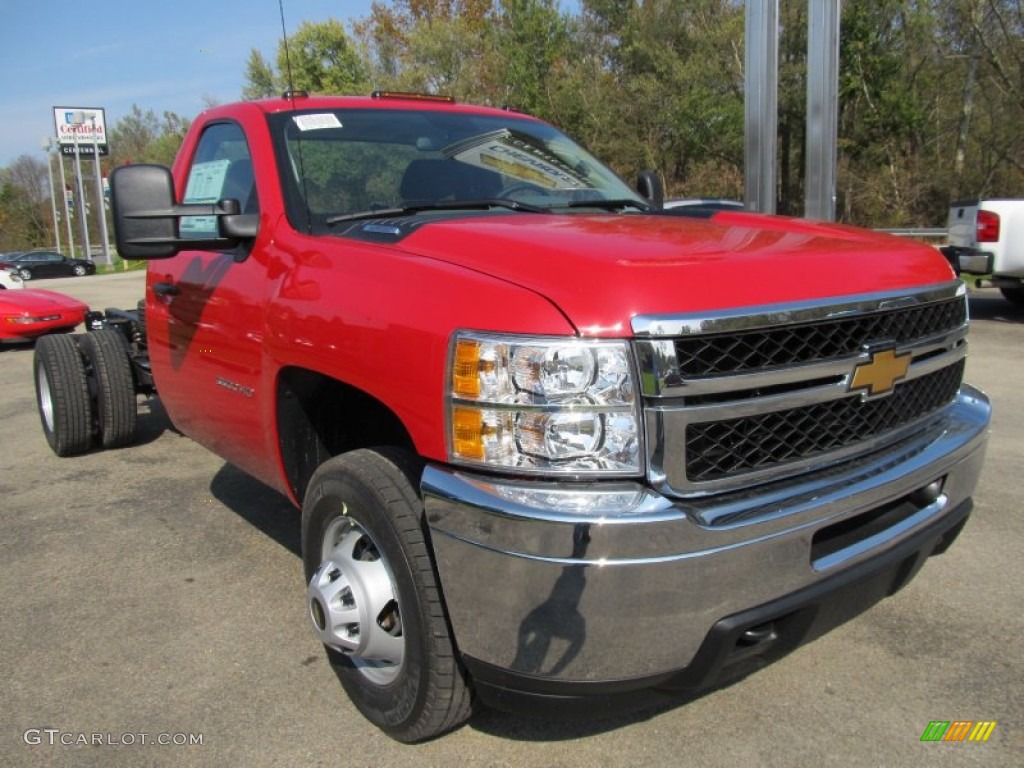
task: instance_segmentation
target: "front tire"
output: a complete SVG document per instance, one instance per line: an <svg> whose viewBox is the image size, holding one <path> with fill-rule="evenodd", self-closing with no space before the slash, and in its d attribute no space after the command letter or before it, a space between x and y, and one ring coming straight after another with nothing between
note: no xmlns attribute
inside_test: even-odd
<svg viewBox="0 0 1024 768"><path fill-rule="evenodd" d="M83 265L74 265L72 271L75 276L85 276L87 273L87 268Z"/></svg>
<svg viewBox="0 0 1024 768"><path fill-rule="evenodd" d="M38 407L44 433L48 443L57 456L65 457L87 452L92 444L92 411L84 361L75 336L65 335L46 335L36 341L33 367Z"/></svg>
<svg viewBox="0 0 1024 768"><path fill-rule="evenodd" d="M135 436L137 416L137 404L127 342L122 333L112 329L100 329L81 336L81 349L92 370L95 392L95 412L101 445L105 448L116 448L131 444Z"/></svg>
<svg viewBox="0 0 1024 768"><path fill-rule="evenodd" d="M28 281L32 279L32 273L28 268L22 268L18 270L19 277L24 281Z"/></svg>
<svg viewBox="0 0 1024 768"><path fill-rule="evenodd" d="M336 674L354 704L364 716L396 740L407 743L425 740L455 728L471 716L471 692L455 648L426 537L422 503L417 492L420 464L406 452L383 449L354 451L325 461L312 476L302 508L302 544L310 617Z"/></svg>

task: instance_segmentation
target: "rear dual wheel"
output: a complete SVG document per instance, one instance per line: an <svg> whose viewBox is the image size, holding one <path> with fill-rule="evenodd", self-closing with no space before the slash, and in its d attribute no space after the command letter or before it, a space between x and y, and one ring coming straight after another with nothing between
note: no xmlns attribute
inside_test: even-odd
<svg viewBox="0 0 1024 768"><path fill-rule="evenodd" d="M455 728L469 717L472 706L469 684L456 652L424 530L423 507L417 491L420 466L413 456L394 449L356 450L328 460L313 475L303 505L302 545L310 618L331 663L349 697L362 714L394 739L409 743L425 740Z"/></svg>
<svg viewBox="0 0 1024 768"><path fill-rule="evenodd" d="M93 379L96 427L102 448L117 448L130 444L135 436L137 408L128 344L122 333L111 329L102 329L80 336L80 345Z"/></svg>
<svg viewBox="0 0 1024 768"><path fill-rule="evenodd" d="M45 437L55 454L63 457L84 453L91 448L95 438L105 449L128 445L134 438L136 423L136 399L127 342L118 331L104 329L83 335L46 335L37 340L35 348L34 371L38 408Z"/></svg>
<svg viewBox="0 0 1024 768"><path fill-rule="evenodd" d="M75 337L68 335L46 335L36 341L33 365L38 407L45 437L55 455L63 457L83 453L91 448L93 433L92 407L84 360Z"/></svg>

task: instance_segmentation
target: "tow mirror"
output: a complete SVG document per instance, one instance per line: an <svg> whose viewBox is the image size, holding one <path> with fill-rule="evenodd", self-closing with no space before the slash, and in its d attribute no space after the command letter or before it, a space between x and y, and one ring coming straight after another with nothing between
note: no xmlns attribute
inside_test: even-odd
<svg viewBox="0 0 1024 768"><path fill-rule="evenodd" d="M181 249L200 250L229 250L238 246L242 240L254 238L258 231L258 214L240 214L240 203L233 199L225 199L213 204L176 204L173 179L169 168L157 165L140 164L119 167L112 172L110 180L111 198L117 251L123 259L160 259L174 257ZM209 233L204 226L197 236L181 237L181 220L186 217L213 217L215 225Z"/></svg>

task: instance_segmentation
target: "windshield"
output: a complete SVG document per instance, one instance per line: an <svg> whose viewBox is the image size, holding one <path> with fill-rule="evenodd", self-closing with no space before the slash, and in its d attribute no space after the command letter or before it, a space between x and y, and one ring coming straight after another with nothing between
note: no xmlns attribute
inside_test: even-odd
<svg viewBox="0 0 1024 768"><path fill-rule="evenodd" d="M274 138L289 219L297 229L318 232L329 231L332 223L358 217L439 210L489 208L555 212L585 209L590 202L596 206L646 210L648 204L590 154L550 125L516 116L392 109L346 109L330 111L280 113L268 117Z"/></svg>

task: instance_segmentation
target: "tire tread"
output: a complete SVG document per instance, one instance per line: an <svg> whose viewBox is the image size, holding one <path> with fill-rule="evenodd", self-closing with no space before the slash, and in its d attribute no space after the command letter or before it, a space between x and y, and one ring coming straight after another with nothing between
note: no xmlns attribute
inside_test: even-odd
<svg viewBox="0 0 1024 768"><path fill-rule="evenodd" d="M41 367L49 385L53 415L53 431L48 430L40 407L40 414L47 440L56 455L64 457L80 454L90 450L92 443L92 411L84 362L76 336L66 335L46 335L36 341L34 365L38 405L41 401L37 378Z"/></svg>
<svg viewBox="0 0 1024 768"><path fill-rule="evenodd" d="M430 648L429 655L435 663L428 665L427 699L418 719L398 729L384 729L394 738L407 744L422 741L454 729L470 717L474 708L472 691L455 648L454 637L439 586L439 579L428 544L429 535L422 512L422 504L417 490L421 464L417 458L400 449L384 448L356 450L327 461L314 474L309 487L315 485L321 472L343 469L375 493L387 510L390 522L403 544L410 569L422 596L426 625L423 629Z"/></svg>
<svg viewBox="0 0 1024 768"><path fill-rule="evenodd" d="M112 329L101 329L83 335L81 339L82 350L91 365L96 381L96 413L100 442L104 448L122 447L133 442L136 430L137 408L135 392L127 341L119 331Z"/></svg>

